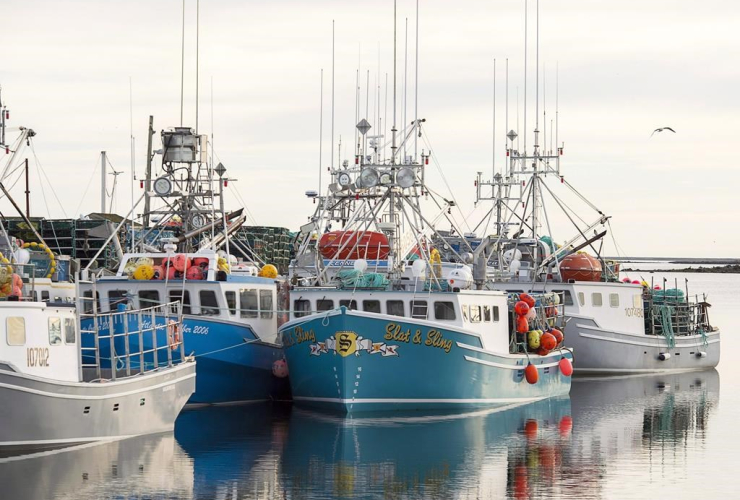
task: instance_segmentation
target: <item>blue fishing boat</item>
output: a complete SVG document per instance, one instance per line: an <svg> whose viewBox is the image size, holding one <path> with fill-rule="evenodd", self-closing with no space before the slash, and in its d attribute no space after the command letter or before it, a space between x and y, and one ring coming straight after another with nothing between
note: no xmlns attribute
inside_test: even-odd
<svg viewBox="0 0 740 500"><path fill-rule="evenodd" d="M143 340L145 349L185 340L188 355L198 359L198 373L195 391L188 404L240 403L289 398L289 388L285 372L280 370L283 354L277 339L278 322L282 318L276 309L281 288L275 265L256 262L238 262L229 252L239 244L229 236L243 224L245 217L239 213L227 213L223 207L223 190L227 183L222 165L213 168L205 156L207 138L186 127L162 131L162 166L158 177L145 188L142 225L132 224L128 236L132 250L121 255L115 276L87 268L85 272L93 275L92 284L82 286L82 292L88 298L87 307L106 312L134 308L144 308L179 300L181 310L171 312L182 316L182 329L170 329L163 318L151 320L145 316L131 320L135 322L159 321L157 335ZM101 347L101 355L108 359L132 347L117 340L111 345ZM114 323L97 325L99 329L112 329L120 334L139 325ZM178 353L160 354L160 362ZM118 234L124 220L111 236Z"/></svg>

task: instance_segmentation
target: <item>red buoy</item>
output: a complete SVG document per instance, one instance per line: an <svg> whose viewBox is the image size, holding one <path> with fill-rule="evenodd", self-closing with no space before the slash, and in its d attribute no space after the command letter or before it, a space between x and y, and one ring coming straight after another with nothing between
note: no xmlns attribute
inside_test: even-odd
<svg viewBox="0 0 740 500"><path fill-rule="evenodd" d="M514 309L515 313L520 316L526 316L530 309L530 307L528 303L522 300L520 300L515 304Z"/></svg>
<svg viewBox="0 0 740 500"><path fill-rule="evenodd" d="M559 362L559 368L562 374L566 376L571 376L573 372L573 368L572 364L568 358L563 357Z"/></svg>
<svg viewBox="0 0 740 500"><path fill-rule="evenodd" d="M518 296L520 300L526 302L527 304L530 308L535 306L535 299L530 295L526 293L522 293Z"/></svg>
<svg viewBox="0 0 740 500"><path fill-rule="evenodd" d="M559 424L559 432L562 437L567 437L571 432L573 424L572 417L567 415L563 416Z"/></svg>
<svg viewBox="0 0 740 500"><path fill-rule="evenodd" d="M532 439L536 438L538 430L538 424L536 420L532 419L528 419L525 424L524 429L524 434L528 439Z"/></svg>
<svg viewBox="0 0 740 500"><path fill-rule="evenodd" d="M546 332L542 335L540 339L540 343L541 347L549 352L557 346L557 341L554 335Z"/></svg>
<svg viewBox="0 0 740 500"><path fill-rule="evenodd" d="M530 363L524 370L526 379L529 384L536 384L538 381L539 375L538 377L538 372L535 366Z"/></svg>
<svg viewBox="0 0 740 500"><path fill-rule="evenodd" d="M564 336L562 332L558 329L556 328L552 328L549 333L553 335L557 342L556 346L557 345L561 344L563 342Z"/></svg>
<svg viewBox="0 0 740 500"><path fill-rule="evenodd" d="M518 316L517 319L517 333L527 333L529 330L529 326L527 318L523 316Z"/></svg>

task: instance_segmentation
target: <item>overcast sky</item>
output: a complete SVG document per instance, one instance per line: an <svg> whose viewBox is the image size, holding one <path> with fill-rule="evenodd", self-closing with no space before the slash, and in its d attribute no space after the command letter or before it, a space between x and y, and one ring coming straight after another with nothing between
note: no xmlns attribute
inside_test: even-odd
<svg viewBox="0 0 740 500"><path fill-rule="evenodd" d="M612 218L613 232L623 252L630 255L737 257L740 169L731 152L740 133L740 64L740 6L737 2L669 0L605 2L543 1L540 12L540 86L541 111L547 110L547 126L555 114L555 66L559 65L559 138L566 143L562 169L567 179ZM211 133L211 78L215 151L234 179L228 190L237 190L259 224L297 228L314 209L304 192L318 187L320 70L324 69L324 167L329 165L332 19L336 21L336 136L349 146L353 132L356 70L360 64L364 108L367 70L374 90L380 81L383 102L386 72L392 82L393 1L372 2L275 0L271 1L202 0L200 23L200 132ZM24 125L36 130L35 152L61 203L57 203L30 152L33 216L72 217L100 209L98 156L105 149L115 169L120 170L115 211L124 215L130 206L129 76L133 84L133 112L137 177L143 176L148 115L154 115L156 130L180 124L181 0L71 1L11 0L4 2L0 70L3 99L11 111L10 127ZM419 116L426 118L426 137L464 213L473 210L475 172L492 170L493 59L497 59L497 167L504 162L505 104L505 60L509 57L509 128L516 128L516 91L520 96L520 130L523 134L524 0L423 0L420 15ZM408 122L413 116L415 0L398 0L398 48L399 122L402 109L405 17L409 17ZM195 124L195 0L186 0L185 125ZM535 75L535 0L530 0L528 129L534 129ZM564 241L573 234L566 224L551 220L556 240ZM446 189L434 168L429 178L442 192ZM374 98L371 90L368 119L374 124ZM652 129L665 126L676 129L651 137ZM0 209L9 216L13 209L2 199ZM237 206L238 198L231 192L226 202ZM22 200L21 182L12 191Z"/></svg>

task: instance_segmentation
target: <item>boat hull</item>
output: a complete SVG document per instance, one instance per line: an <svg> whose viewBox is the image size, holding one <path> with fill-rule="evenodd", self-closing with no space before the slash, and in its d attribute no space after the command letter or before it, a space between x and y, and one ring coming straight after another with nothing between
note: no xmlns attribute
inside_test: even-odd
<svg viewBox="0 0 740 500"><path fill-rule="evenodd" d="M198 362L198 374L195 391L187 404L228 404L288 399L290 395L288 380L275 377L272 372L273 363L284 357L280 345L262 342L248 325L210 319L185 316L183 320L182 336L186 354L195 356ZM161 347L169 343L164 318L156 316L155 320L159 328L156 338L157 347ZM129 352L139 352L139 339L133 335L130 339ZM143 337L144 351L154 347L151 335L147 332ZM124 333L121 317L117 317L113 324L116 334ZM101 357L110 358L111 347L104 341L101 347ZM138 318L129 316L129 331L137 331ZM124 339L118 338L115 345L116 352L125 353ZM168 363L168 354L162 350L158 356L158 364ZM180 360L180 350L176 347L170 354L175 362ZM83 335L83 345L90 344L92 335ZM142 318L144 328L150 328L151 318ZM103 323L100 327L103 335L107 335L108 323ZM132 369L137 369L140 363L135 356L132 360ZM150 356L144 359L148 369L152 366L153 360ZM83 330L89 330L90 326L83 322Z"/></svg>
<svg viewBox="0 0 740 500"><path fill-rule="evenodd" d="M176 366L116 381L76 383L66 383L27 375L7 369L0 369L0 436L0 449L27 449L50 448L64 445L162 432L173 430L175 420L195 388L196 362L186 362Z"/></svg>
<svg viewBox="0 0 740 500"><path fill-rule="evenodd" d="M494 353L483 349L479 337L456 329L446 329L438 323L364 312L341 310L299 319L282 326L281 335L289 368L292 394L295 403L342 413L353 413L366 411L452 409L499 406L568 394L571 378L562 375L558 367L561 353L530 357L538 369L539 381L530 385L524 378L527 356Z"/></svg>
<svg viewBox="0 0 740 500"><path fill-rule="evenodd" d="M674 371L703 370L716 367L720 358L720 330L707 333L704 337L700 335L684 336L676 336L674 346L670 347L666 339L661 336L629 334L601 329L592 318L573 316L566 327L565 336L567 345L574 349L579 374L610 373L644 373Z"/></svg>

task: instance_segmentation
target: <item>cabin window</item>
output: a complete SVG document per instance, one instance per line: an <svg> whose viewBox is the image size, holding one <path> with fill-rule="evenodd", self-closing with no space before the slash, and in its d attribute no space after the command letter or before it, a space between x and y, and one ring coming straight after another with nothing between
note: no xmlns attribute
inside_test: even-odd
<svg viewBox="0 0 740 500"><path fill-rule="evenodd" d="M129 292L126 290L112 290L108 292L108 297L109 311L116 311L119 305L124 305L128 304L128 298Z"/></svg>
<svg viewBox="0 0 740 500"><path fill-rule="evenodd" d="M435 319L440 320L456 320L455 307L453 302L435 302L434 305Z"/></svg>
<svg viewBox="0 0 740 500"><path fill-rule="evenodd" d="M462 313L462 317L464 321L469 321L469 307L467 304L463 304L462 306L461 304Z"/></svg>
<svg viewBox="0 0 740 500"><path fill-rule="evenodd" d="M13 346L20 346L25 344L26 340L25 319L22 317L8 317L6 320L7 339L7 344Z"/></svg>
<svg viewBox="0 0 740 500"><path fill-rule="evenodd" d="M309 315L311 311L310 306L310 301L303 299L299 299L294 301L294 314L295 318Z"/></svg>
<svg viewBox="0 0 740 500"><path fill-rule="evenodd" d="M61 318L55 317L50 317L48 320L48 325L49 343L51 346L60 345L62 344Z"/></svg>
<svg viewBox="0 0 740 500"><path fill-rule="evenodd" d="M386 311L388 315L401 316L401 317L405 316L404 306L404 302L400 300L388 300L386 303Z"/></svg>
<svg viewBox="0 0 740 500"><path fill-rule="evenodd" d="M350 310L357 310L357 304L356 300L352 299L353 300L340 300L339 305L347 308Z"/></svg>
<svg viewBox="0 0 740 500"><path fill-rule="evenodd" d="M49 301L50 296L49 291L43 290L41 292L41 300L44 301Z"/></svg>
<svg viewBox="0 0 740 500"><path fill-rule="evenodd" d="M329 299L323 299L323 298L317 300L317 308L316 306L317 312L319 312L330 311L334 309L334 304L333 300Z"/></svg>
<svg viewBox="0 0 740 500"><path fill-rule="evenodd" d="M236 291L225 291L225 295L227 306L231 315L235 315L237 307L236 304Z"/></svg>
<svg viewBox="0 0 740 500"><path fill-rule="evenodd" d="M641 295L634 295L633 298L633 307L636 308L643 308L644 304L643 303L643 299Z"/></svg>
<svg viewBox="0 0 740 500"><path fill-rule="evenodd" d="M585 306L585 296L584 292L578 292L578 298L580 306Z"/></svg>
<svg viewBox="0 0 740 500"><path fill-rule="evenodd" d="M181 301L182 307L182 314L192 314L191 309L190 295L188 290L173 289L169 291L169 302ZM171 306L171 313L177 313L177 304Z"/></svg>
<svg viewBox="0 0 740 500"><path fill-rule="evenodd" d="M74 344L76 341L76 335L75 320L72 318L64 318L64 324L65 344Z"/></svg>
<svg viewBox="0 0 740 500"><path fill-rule="evenodd" d="M257 290L251 289L240 289L241 316L243 318L257 318L259 307Z"/></svg>
<svg viewBox="0 0 740 500"><path fill-rule="evenodd" d="M410 305L411 307L411 317L417 319L427 319L428 315L427 301L416 300L412 300Z"/></svg>
<svg viewBox="0 0 740 500"><path fill-rule="evenodd" d="M200 290L199 294L200 304L200 310L202 315L219 315L219 305L217 300L216 295L214 290Z"/></svg>
<svg viewBox="0 0 740 500"><path fill-rule="evenodd" d="M491 322L491 310L489 305L484 305L483 308L483 321L486 322Z"/></svg>
<svg viewBox="0 0 740 500"><path fill-rule="evenodd" d="M619 307L619 295L616 293L610 293L609 296L610 307L615 308Z"/></svg>
<svg viewBox="0 0 740 500"><path fill-rule="evenodd" d="M563 304L567 306L571 306L575 304L574 303L572 295L570 291L568 290L553 290L553 292L558 294L562 294L563 298Z"/></svg>
<svg viewBox="0 0 740 500"><path fill-rule="evenodd" d="M366 312L377 313L381 313L381 308L380 301L376 300L363 300L363 310Z"/></svg>
<svg viewBox="0 0 740 500"><path fill-rule="evenodd" d="M601 293L592 293L592 305L596 307L601 307L602 305L602 297Z"/></svg>
<svg viewBox="0 0 740 500"><path fill-rule="evenodd" d="M499 322L500 320L499 312L499 308L498 306L494 306L492 307L493 311L493 321L495 322Z"/></svg>
<svg viewBox="0 0 740 500"><path fill-rule="evenodd" d="M261 308L260 317L263 319L269 319L273 318L273 292L270 290L259 290L260 300L260 310Z"/></svg>
<svg viewBox="0 0 740 500"><path fill-rule="evenodd" d="M100 311L99 292L96 292L95 297L95 301L93 301L92 296L93 298L92 291L85 291L83 294L83 306L84 314L93 314L95 305L98 312Z"/></svg>
<svg viewBox="0 0 740 500"><path fill-rule="evenodd" d="M470 321L473 323L477 323L481 322L481 307L478 305L471 305L470 308Z"/></svg>
<svg viewBox="0 0 740 500"><path fill-rule="evenodd" d="M147 308L156 306L160 304L159 291L155 290L139 290L139 300L141 308Z"/></svg>

